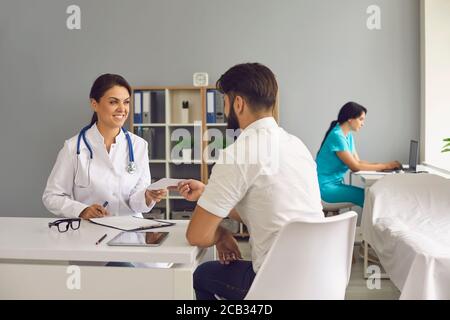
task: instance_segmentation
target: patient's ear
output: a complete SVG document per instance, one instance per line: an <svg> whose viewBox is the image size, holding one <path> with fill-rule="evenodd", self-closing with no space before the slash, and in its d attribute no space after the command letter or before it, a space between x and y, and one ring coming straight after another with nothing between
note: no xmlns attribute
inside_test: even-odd
<svg viewBox="0 0 450 320"><path fill-rule="evenodd" d="M241 115L243 112L246 106L245 100L244 100L242 96L236 96L236 97L234 100L234 105L233 103L235 113Z"/></svg>

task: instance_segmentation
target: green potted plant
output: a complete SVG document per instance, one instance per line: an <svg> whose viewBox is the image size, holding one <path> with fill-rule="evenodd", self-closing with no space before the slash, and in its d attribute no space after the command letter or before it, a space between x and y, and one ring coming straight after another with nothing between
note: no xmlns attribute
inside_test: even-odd
<svg viewBox="0 0 450 320"><path fill-rule="evenodd" d="M446 152L450 152L450 138L445 138L447 139L443 139L443 140L445 144L442 151L443 153Z"/></svg>

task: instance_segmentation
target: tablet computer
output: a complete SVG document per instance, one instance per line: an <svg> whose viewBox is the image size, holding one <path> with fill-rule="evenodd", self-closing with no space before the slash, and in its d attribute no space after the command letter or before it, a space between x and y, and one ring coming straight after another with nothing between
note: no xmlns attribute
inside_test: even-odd
<svg viewBox="0 0 450 320"><path fill-rule="evenodd" d="M159 246L168 236L169 232L121 232L107 243L110 246L148 246L152 247Z"/></svg>

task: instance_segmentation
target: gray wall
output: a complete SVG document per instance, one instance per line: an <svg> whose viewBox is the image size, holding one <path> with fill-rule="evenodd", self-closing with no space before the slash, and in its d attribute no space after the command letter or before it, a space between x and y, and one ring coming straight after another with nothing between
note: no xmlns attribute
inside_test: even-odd
<svg viewBox="0 0 450 320"><path fill-rule="evenodd" d="M0 1L0 216L49 216L41 202L41 196L48 176L64 140L74 135L91 117L87 96L93 80L101 73L110 72L122 74L134 85L190 85L194 71L207 71L213 83L228 67L240 62L257 61L268 65L277 75L280 87L281 125L304 141L314 154L331 120L335 119L339 108L348 100L360 102L369 109L366 125L355 139L361 157L371 161L407 160L409 139L419 136L419 0L273 0L269 1L249 0L133 0L127 1L47 0L33 0ZM80 5L82 12L82 30L69 32L66 27L66 7L71 4ZM372 4L380 5L382 12L382 30L370 32L366 27L366 8Z"/></svg>

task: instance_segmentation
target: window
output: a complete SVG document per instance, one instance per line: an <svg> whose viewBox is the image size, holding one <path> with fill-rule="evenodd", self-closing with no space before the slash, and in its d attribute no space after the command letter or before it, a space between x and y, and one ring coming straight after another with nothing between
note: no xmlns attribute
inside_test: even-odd
<svg viewBox="0 0 450 320"><path fill-rule="evenodd" d="M421 31L422 79L422 90L421 131L422 151L421 156L425 163L432 165L445 170L450 171L450 153L441 153L444 145L443 138L450 138L450 40L450 1L446 0L439 0L421 1L422 18Z"/></svg>

